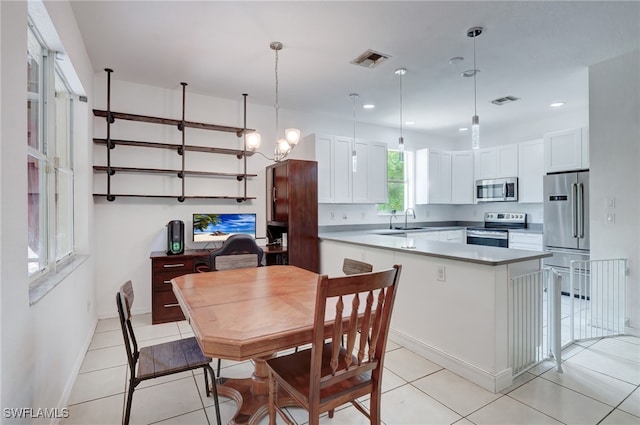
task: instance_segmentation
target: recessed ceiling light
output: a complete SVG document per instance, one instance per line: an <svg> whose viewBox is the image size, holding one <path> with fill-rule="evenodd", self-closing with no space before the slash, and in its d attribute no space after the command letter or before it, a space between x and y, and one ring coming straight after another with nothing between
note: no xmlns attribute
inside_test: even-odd
<svg viewBox="0 0 640 425"><path fill-rule="evenodd" d="M365 109L371 109L375 108L375 105L373 104L364 104L361 106Z"/></svg>
<svg viewBox="0 0 640 425"><path fill-rule="evenodd" d="M563 106L566 103L562 102L554 102L549 105L550 107L555 108Z"/></svg>
<svg viewBox="0 0 640 425"><path fill-rule="evenodd" d="M449 60L449 64L453 64L452 65L460 63L465 59L463 57L457 56L459 57L454 57L450 59Z"/></svg>
<svg viewBox="0 0 640 425"><path fill-rule="evenodd" d="M415 121L406 121L405 124L408 125L414 125L415 123Z"/></svg>
<svg viewBox="0 0 640 425"><path fill-rule="evenodd" d="M463 128L459 128L458 131L463 132L465 132L469 130L467 127L461 127Z"/></svg>

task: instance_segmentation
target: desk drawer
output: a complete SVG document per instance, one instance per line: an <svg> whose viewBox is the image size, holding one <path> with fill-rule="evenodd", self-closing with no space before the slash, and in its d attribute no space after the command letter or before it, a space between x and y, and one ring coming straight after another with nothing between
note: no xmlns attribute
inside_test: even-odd
<svg viewBox="0 0 640 425"><path fill-rule="evenodd" d="M193 272L194 270L194 258L183 258L173 259L170 257L165 257L160 259L154 259L152 262L152 272L154 275L160 273L171 273L182 272L172 277Z"/></svg>
<svg viewBox="0 0 640 425"><path fill-rule="evenodd" d="M152 294L152 324L181 320L184 320L184 316L175 296L173 291L154 291Z"/></svg>
<svg viewBox="0 0 640 425"><path fill-rule="evenodd" d="M176 277L178 277L186 274L193 273L193 270L177 270L177 269L170 272L162 273L154 273L152 276L152 290L157 291L172 290L170 280Z"/></svg>

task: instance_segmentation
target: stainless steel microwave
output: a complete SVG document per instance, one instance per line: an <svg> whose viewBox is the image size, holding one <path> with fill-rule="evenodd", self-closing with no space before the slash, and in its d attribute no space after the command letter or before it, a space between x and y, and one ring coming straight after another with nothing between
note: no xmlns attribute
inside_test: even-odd
<svg viewBox="0 0 640 425"><path fill-rule="evenodd" d="M486 179L476 180L476 198L477 202L493 202L518 201L518 177L507 177L509 178Z"/></svg>

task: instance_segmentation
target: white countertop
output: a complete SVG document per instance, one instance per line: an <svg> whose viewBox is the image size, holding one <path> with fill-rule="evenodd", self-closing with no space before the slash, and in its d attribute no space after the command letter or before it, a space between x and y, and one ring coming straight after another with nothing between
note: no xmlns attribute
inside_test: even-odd
<svg viewBox="0 0 640 425"><path fill-rule="evenodd" d="M494 266L551 257L551 253L484 246L478 245L470 245L448 242L431 241L418 238L411 238L411 232L407 232L407 237L400 236L376 234L372 233L377 231L349 231L343 232L319 233L319 239L393 250L416 254L487 265ZM412 242L415 247L407 248L407 242ZM436 228L435 230L444 230L444 228ZM404 231L398 230L401 235ZM390 233L387 228L386 233Z"/></svg>

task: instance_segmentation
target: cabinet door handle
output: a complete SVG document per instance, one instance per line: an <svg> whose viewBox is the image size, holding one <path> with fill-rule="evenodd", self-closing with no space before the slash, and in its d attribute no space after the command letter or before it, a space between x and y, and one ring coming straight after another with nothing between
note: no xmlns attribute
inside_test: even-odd
<svg viewBox="0 0 640 425"><path fill-rule="evenodd" d="M186 265L183 263L179 264L164 264L163 267L166 268L172 268L183 267Z"/></svg>
<svg viewBox="0 0 640 425"><path fill-rule="evenodd" d="M163 281L163 284L169 284L167 285L171 284L171 281L170 280L167 280Z"/></svg>
<svg viewBox="0 0 640 425"><path fill-rule="evenodd" d="M179 305L179 303L174 303L170 304L164 304L163 308L178 307Z"/></svg>

